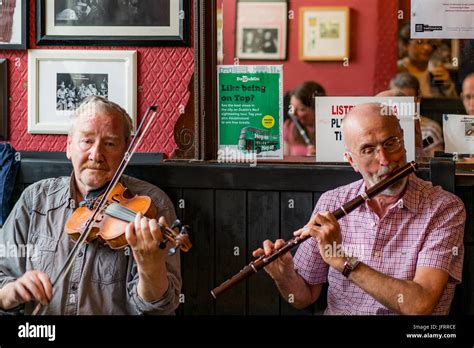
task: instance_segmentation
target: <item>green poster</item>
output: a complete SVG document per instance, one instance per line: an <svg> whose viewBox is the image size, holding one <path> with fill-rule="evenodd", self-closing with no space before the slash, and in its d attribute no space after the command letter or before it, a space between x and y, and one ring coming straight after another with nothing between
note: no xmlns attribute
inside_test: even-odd
<svg viewBox="0 0 474 348"><path fill-rule="evenodd" d="M283 113L282 86L282 66L218 66L218 73L219 151L219 156L230 157L253 154L258 158L283 159L282 142L282 117Z"/></svg>

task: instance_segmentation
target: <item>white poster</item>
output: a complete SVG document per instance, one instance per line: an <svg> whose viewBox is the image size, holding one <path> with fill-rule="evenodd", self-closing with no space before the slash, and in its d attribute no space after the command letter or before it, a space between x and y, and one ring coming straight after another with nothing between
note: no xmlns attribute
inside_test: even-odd
<svg viewBox="0 0 474 348"><path fill-rule="evenodd" d="M443 130L445 146L445 152L449 153L468 154L474 154L474 117L465 115L444 114L443 117Z"/></svg>
<svg viewBox="0 0 474 348"><path fill-rule="evenodd" d="M404 134L405 147L407 151L407 160L411 161L415 160L415 140L414 117L418 114L414 100L414 97L316 97L316 159L317 162L342 162L346 161L344 155L345 149L341 127L343 118L351 109L357 105L365 103L381 103L390 107L397 112Z"/></svg>
<svg viewBox="0 0 474 348"><path fill-rule="evenodd" d="M422 39L470 39L474 38L474 1L470 0L411 0L411 38Z"/></svg>

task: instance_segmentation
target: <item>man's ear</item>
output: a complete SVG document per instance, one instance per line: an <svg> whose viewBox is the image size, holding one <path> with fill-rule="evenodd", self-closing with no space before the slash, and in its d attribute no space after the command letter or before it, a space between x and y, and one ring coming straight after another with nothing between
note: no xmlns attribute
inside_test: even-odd
<svg viewBox="0 0 474 348"><path fill-rule="evenodd" d="M345 152L344 155L346 159L353 168L356 171L354 172L359 172L358 166L357 164L352 157L353 156L349 153L351 152Z"/></svg>

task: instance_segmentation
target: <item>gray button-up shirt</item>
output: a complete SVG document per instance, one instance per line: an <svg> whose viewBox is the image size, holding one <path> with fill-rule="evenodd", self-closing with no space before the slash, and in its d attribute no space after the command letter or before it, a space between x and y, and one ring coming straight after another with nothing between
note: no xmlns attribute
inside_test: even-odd
<svg viewBox="0 0 474 348"><path fill-rule="evenodd" d="M113 250L96 240L86 245L81 249L68 274L54 291L52 300L45 310L44 314L74 315L79 314L109 314L114 315L137 314L173 314L177 306L181 285L179 252L172 256L167 256L166 263L168 274L169 286L164 296L155 302L144 301L137 293L138 278L137 267L130 248ZM47 273L52 281L64 263L75 242L63 231L65 223L78 205L74 200L74 186L70 177L43 180L28 187L22 194L0 232L0 251L5 255L0 255L0 288L20 277L28 270L39 270ZM159 216L164 216L170 224L176 217L173 205L167 195L160 189L148 183L131 177L123 176L121 182L135 194L150 196L159 211ZM17 313L31 314L36 304L28 303L5 313Z"/></svg>

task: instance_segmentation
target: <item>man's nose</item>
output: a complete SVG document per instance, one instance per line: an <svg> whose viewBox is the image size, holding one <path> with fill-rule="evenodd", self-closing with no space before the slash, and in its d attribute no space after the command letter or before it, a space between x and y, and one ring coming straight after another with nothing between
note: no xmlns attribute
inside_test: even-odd
<svg viewBox="0 0 474 348"><path fill-rule="evenodd" d="M379 164L384 165L388 165L389 161L388 156L389 155L386 151L384 147L380 146L377 150L377 157Z"/></svg>
<svg viewBox="0 0 474 348"><path fill-rule="evenodd" d="M94 162L99 162L103 161L104 157L103 150L102 146L100 142L97 142L90 148L89 153L89 160L96 161Z"/></svg>

